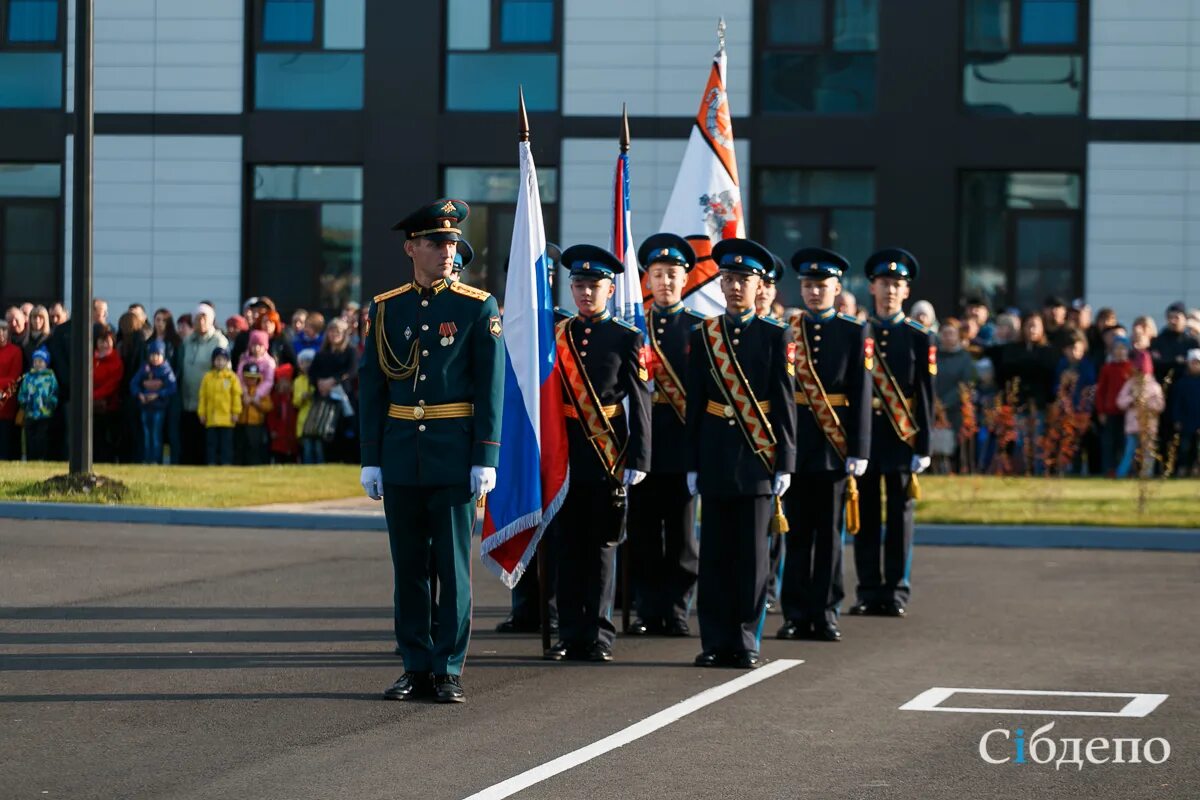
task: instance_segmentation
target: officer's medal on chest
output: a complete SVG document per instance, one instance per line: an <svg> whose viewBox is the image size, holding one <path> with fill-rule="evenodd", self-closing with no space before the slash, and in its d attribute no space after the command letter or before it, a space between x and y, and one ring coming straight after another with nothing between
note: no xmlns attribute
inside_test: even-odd
<svg viewBox="0 0 1200 800"><path fill-rule="evenodd" d="M457 330L456 322L442 322L439 327L439 333L441 337L440 344L444 347L448 346L454 343Z"/></svg>

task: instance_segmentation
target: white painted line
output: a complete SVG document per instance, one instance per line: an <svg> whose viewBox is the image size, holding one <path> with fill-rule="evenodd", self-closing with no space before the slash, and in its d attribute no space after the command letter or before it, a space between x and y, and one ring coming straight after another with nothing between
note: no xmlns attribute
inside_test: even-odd
<svg viewBox="0 0 1200 800"><path fill-rule="evenodd" d="M1168 698L1168 694L1025 690L1003 690L963 688L934 687L923 692L900 707L899 710L962 713L1045 715L1107 717L1146 717ZM1117 711L1085 711L1042 709L1010 709L943 706L942 703L956 693L1017 696L1072 697L1096 697L1129 698L1128 702Z"/></svg>
<svg viewBox="0 0 1200 800"><path fill-rule="evenodd" d="M464 800L500 800L650 734L696 711L801 664L803 660L781 659L769 663L756 670L748 672L734 679L699 693L596 742L559 757L469 796Z"/></svg>

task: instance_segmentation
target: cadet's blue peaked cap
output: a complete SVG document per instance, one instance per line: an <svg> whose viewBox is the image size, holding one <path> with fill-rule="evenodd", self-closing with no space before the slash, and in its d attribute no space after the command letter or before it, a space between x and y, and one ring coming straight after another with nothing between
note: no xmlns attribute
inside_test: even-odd
<svg viewBox="0 0 1200 800"><path fill-rule="evenodd" d="M812 247L802 249L793 254L791 264L801 278L823 279L832 277L840 279L851 267L849 261L839 254L828 249Z"/></svg>
<svg viewBox="0 0 1200 800"><path fill-rule="evenodd" d="M713 247L712 256L720 270L761 276L765 276L774 266L773 256L766 248L754 241L747 239L731 238L722 240Z"/></svg>
<svg viewBox="0 0 1200 800"><path fill-rule="evenodd" d="M470 264L474 257L474 253L473 249L467 240L460 238L457 242L453 270L459 272Z"/></svg>
<svg viewBox="0 0 1200 800"><path fill-rule="evenodd" d="M900 248L887 248L878 251L868 258L865 264L865 273L869 280L886 276L906 279L910 282L916 280L919 273L919 264L916 258L907 250Z"/></svg>
<svg viewBox="0 0 1200 800"><path fill-rule="evenodd" d="M765 282L772 284L776 283L786 273L786 265L782 258L772 252L772 257L773 263L771 268L764 277Z"/></svg>
<svg viewBox="0 0 1200 800"><path fill-rule="evenodd" d="M681 266L688 272L694 267L696 259L694 250L684 238L672 233L661 232L648 237L642 244L638 251L638 260L645 271L654 263L664 263Z"/></svg>
<svg viewBox="0 0 1200 800"><path fill-rule="evenodd" d="M408 239L428 238L440 242L460 240L462 232L459 225L469 216L469 206L466 202L450 199L443 199L417 209L392 226L392 230L403 230Z"/></svg>
<svg viewBox="0 0 1200 800"><path fill-rule="evenodd" d="M561 253L561 265L568 268L571 277L584 277L598 279L612 279L614 275L624 272L624 266L613 254L601 247L584 244L569 247Z"/></svg>

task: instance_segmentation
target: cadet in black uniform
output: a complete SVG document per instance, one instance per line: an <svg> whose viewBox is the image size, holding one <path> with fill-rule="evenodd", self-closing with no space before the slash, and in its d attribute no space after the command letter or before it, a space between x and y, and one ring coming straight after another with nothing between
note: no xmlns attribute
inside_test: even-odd
<svg viewBox="0 0 1200 800"><path fill-rule="evenodd" d="M615 590L615 553L625 531L626 488L642 481L650 467L650 399L647 368L642 355L642 334L635 328L613 318L606 305L613 292L613 276L624 267L611 253L592 245L578 245L565 250L561 258L570 271L572 295L580 313L556 324L555 336L563 387L569 452L570 486L558 519L558 609L561 640L544 654L550 660L611 661L615 630L611 617ZM628 421L622 404L628 399Z"/></svg>
<svg viewBox="0 0 1200 800"><path fill-rule="evenodd" d="M755 299L756 312L759 316L775 319L774 305L777 295L777 283L786 273L785 261L772 252L772 268L763 276L763 280ZM783 565L785 556L785 535L772 535L769 540L769 568L767 610L771 611L778 607Z"/></svg>
<svg viewBox="0 0 1200 800"><path fill-rule="evenodd" d="M861 529L855 539L854 552L858 581L856 602L849 613L904 617L910 594L910 573L914 518L914 477L930 465L930 434L933 416L933 376L936 372L936 339L926 328L906 317L901 307L920 268L914 255L899 248L881 250L870 257L865 266L875 310L868 324L876 344L872 370L874 420L872 430L870 466L860 486ZM886 533L882 532L882 484L886 484ZM884 557L882 578L880 572L881 537Z"/></svg>
<svg viewBox="0 0 1200 800"><path fill-rule="evenodd" d="M684 238L670 233L658 233L645 240L637 253L655 300L646 320L649 328L651 376L654 382L652 418L652 459L649 476L629 493L629 527L632 579L637 615L628 632L637 636L654 632L678 637L689 634L688 616L698 572L698 544L695 534L695 499L687 489L686 380L690 332L705 317L683 305L681 295L695 261L695 253Z"/></svg>
<svg viewBox="0 0 1200 800"><path fill-rule="evenodd" d="M840 604L844 596L842 568L842 534L848 475L858 476L865 472L870 451L870 383L865 364L871 348L865 327L853 317L835 312L833 305L849 263L841 255L819 248L807 248L794 253L791 263L800 275L805 310L792 317L791 330L796 362L794 402L798 405L796 478L786 499L788 528L781 600L786 621L776 635L781 639L813 638L837 642L842 636L837 624Z"/></svg>
<svg viewBox="0 0 1200 800"><path fill-rule="evenodd" d="M760 664L759 650L767 587L769 526L775 499L786 493L796 458L791 352L786 326L754 314L754 300L759 281L772 264L771 254L757 242L727 238L713 247L713 257L721 271L720 284L726 300L726 312L703 322L691 335L687 385L687 440L691 468L687 477L690 491L703 494L698 610L703 650L694 663L701 667L724 666L754 668Z"/></svg>
<svg viewBox="0 0 1200 800"><path fill-rule="evenodd" d="M533 559L512 591L511 596L511 610L507 618L497 625L496 631L500 633L531 633L541 630L541 614L539 602L539 571L544 562L547 567L546 589L549 596L547 602L551 634L558 632L557 604L555 595L557 578L556 567L558 518L556 514L543 533L542 542L539 547L544 549L545 557ZM553 299L556 272L561 261L561 249L555 243L547 243L548 278ZM554 309L555 322L568 319L573 315L556 305Z"/></svg>

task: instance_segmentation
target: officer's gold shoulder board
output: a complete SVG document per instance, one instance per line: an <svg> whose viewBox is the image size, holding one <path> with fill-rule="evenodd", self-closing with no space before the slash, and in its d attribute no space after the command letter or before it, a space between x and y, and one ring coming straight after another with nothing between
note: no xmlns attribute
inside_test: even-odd
<svg viewBox="0 0 1200 800"><path fill-rule="evenodd" d="M411 290L413 283L408 283L392 290L374 296L373 300L377 304L391 298L405 293Z"/></svg>
<svg viewBox="0 0 1200 800"><path fill-rule="evenodd" d="M464 296L481 301L485 301L491 297L490 293L472 286L465 284L460 281L455 281L449 284L450 290L455 293Z"/></svg>
<svg viewBox="0 0 1200 800"><path fill-rule="evenodd" d="M836 315L839 319L856 324L857 325L862 326L866 323L856 317L839 312Z"/></svg>

